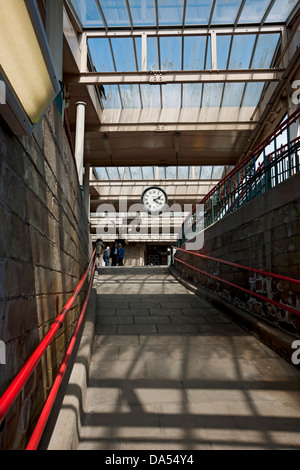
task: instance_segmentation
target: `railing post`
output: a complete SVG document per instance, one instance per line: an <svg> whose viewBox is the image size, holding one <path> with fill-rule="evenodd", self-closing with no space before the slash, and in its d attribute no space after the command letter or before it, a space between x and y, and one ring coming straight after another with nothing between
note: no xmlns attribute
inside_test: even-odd
<svg viewBox="0 0 300 470"><path fill-rule="evenodd" d="M274 156L275 160L275 185L278 185L278 172L277 155L277 141L275 136L274 141L274 146L275 158Z"/></svg>
<svg viewBox="0 0 300 470"><path fill-rule="evenodd" d="M245 192L246 202L248 202L248 186L247 175L248 177L247 172L247 164L244 165L245 173Z"/></svg>
<svg viewBox="0 0 300 470"><path fill-rule="evenodd" d="M271 172L269 164L268 157L266 154L265 147L263 151L264 159L264 163L265 181L265 191L266 191L271 188L270 180L271 178Z"/></svg>
<svg viewBox="0 0 300 470"><path fill-rule="evenodd" d="M238 194L237 203L237 207L239 207L240 203L240 192L239 187L240 185L239 170L237 170L237 190Z"/></svg>
<svg viewBox="0 0 300 470"><path fill-rule="evenodd" d="M296 173L299 172L299 158L298 151L296 148L295 153L295 159L296 159L295 163Z"/></svg>
<svg viewBox="0 0 300 470"><path fill-rule="evenodd" d="M291 152L290 147L291 149L290 142L290 128L291 127L287 126L287 136L288 154L288 166L289 166L288 170L289 178L292 174L292 169L291 156Z"/></svg>

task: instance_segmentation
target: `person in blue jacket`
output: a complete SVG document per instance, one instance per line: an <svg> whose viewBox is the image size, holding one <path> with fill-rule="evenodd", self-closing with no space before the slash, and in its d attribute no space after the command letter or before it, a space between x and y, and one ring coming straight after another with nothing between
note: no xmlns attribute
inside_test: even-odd
<svg viewBox="0 0 300 470"><path fill-rule="evenodd" d="M119 243L118 263L118 266L123 266L123 262L125 253L125 251L121 243L120 245Z"/></svg>
<svg viewBox="0 0 300 470"><path fill-rule="evenodd" d="M111 248L107 247L103 254L103 259L105 263L105 266L109 266L110 264L109 265L110 253L110 249Z"/></svg>

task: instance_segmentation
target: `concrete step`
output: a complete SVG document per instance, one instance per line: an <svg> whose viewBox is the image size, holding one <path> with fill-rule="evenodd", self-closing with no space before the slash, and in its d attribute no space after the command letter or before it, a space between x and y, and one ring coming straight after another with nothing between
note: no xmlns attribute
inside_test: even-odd
<svg viewBox="0 0 300 470"><path fill-rule="evenodd" d="M169 274L169 266L141 266L143 267L137 266L110 266L108 267L102 267L98 268L98 274L102 275L121 274L119 275L128 274L132 275L147 274L151 275L160 274Z"/></svg>

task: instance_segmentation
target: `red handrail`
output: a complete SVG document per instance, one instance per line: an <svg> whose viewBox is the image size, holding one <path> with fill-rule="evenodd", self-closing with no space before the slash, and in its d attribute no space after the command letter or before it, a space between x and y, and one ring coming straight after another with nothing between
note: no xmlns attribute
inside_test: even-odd
<svg viewBox="0 0 300 470"><path fill-rule="evenodd" d="M0 399L0 425L24 386L49 345L57 332L62 325L65 318L83 286L87 276L95 254L94 250L87 269L73 293L71 297L65 305L60 313L52 325L49 331L15 378L6 390Z"/></svg>
<svg viewBox="0 0 300 470"><path fill-rule="evenodd" d="M282 309L287 311L300 317L300 311L286 305L284 305L278 302L255 292L249 290L231 282L223 279L213 274L207 272L189 264L186 262L175 257L175 260L201 273L228 285L260 299L270 303ZM270 276L277 277L286 280L290 282L300 283L300 281L291 278L287 278L263 271L258 270L234 263L232 263L221 260L215 258L207 257L208 259L212 259L216 261L222 262L225 264L229 264L233 266L240 267L249 270L261 273L264 273ZM176 247L175 246L176 250L187 251ZM192 252L187 252L196 255L198 254ZM205 257L205 255L200 255Z"/></svg>
<svg viewBox="0 0 300 470"><path fill-rule="evenodd" d="M235 267L236 267L261 274L272 277L277 278L284 281L295 283L300 285L300 280L279 275L266 271L254 268L228 261L220 259L197 253L177 247L172 247L172 248L203 258L218 262Z"/></svg>
<svg viewBox="0 0 300 470"><path fill-rule="evenodd" d="M62 381L67 368L68 363L70 359L72 352L76 343L77 337L84 317L90 294L95 269L96 265L96 258L95 258L92 272L88 290L82 310L67 350L64 357L57 375L43 409L32 435L28 444L25 450L36 450L38 446L46 425L53 406Z"/></svg>

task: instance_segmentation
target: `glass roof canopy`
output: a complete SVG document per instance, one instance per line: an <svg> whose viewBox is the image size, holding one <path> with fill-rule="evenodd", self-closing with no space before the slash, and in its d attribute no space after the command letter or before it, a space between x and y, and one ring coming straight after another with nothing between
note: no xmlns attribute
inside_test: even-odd
<svg viewBox="0 0 300 470"><path fill-rule="evenodd" d="M278 26L284 25L297 6L298 0L85 0L68 0L79 26L88 34L88 51L91 71L102 72L176 71L223 70L227 71L269 69L273 67L276 55L280 49L282 29ZM266 83L262 81L203 83L170 83L157 86L147 83L105 85L100 98L103 110L126 110L202 108L255 108L259 102ZM131 174L140 174L139 179L144 179L143 174L158 175L154 167L147 170L139 168L135 170L122 168L98 169L100 179L138 179ZM193 174L201 178L201 167L182 167L175 172L169 167L170 174ZM213 176L213 167L204 167L204 172ZM168 178L163 168L159 168L159 174ZM216 170L215 174L221 177L220 170ZM215 37L212 45L212 30Z"/></svg>
<svg viewBox="0 0 300 470"><path fill-rule="evenodd" d="M74 6L83 28L107 28L154 27L169 26L182 27L200 25L237 25L269 23L284 23L296 5L298 0L245 0L146 0L71 0Z"/></svg>
<svg viewBox="0 0 300 470"><path fill-rule="evenodd" d="M221 179L224 170L224 166L213 166L191 167L192 166L180 167L171 166L165 167L141 167L109 167L97 168L97 175L99 180L110 180L114 181L119 180L178 180L180 179L185 180L217 180Z"/></svg>
<svg viewBox="0 0 300 470"><path fill-rule="evenodd" d="M281 32L238 34L238 27L248 25L258 25L283 24L296 6L298 0L111 0L72 0L73 10L83 30L91 28L106 31L118 29L134 31L142 30L147 32L147 59L146 70L150 71L209 70L213 68L220 70L267 69L271 67L280 41ZM146 84L105 85L106 99L102 100L103 109L162 108L257 106L264 86L264 81L257 83L179 83L157 86ZM97 37L88 39L89 55L93 72L134 72L143 70L142 57L142 33L126 37ZM237 34L216 34L216 64L212 67L210 34L199 35L199 29L194 35L192 31L196 27L235 26ZM161 29L169 29L169 35L151 35L151 27L157 32ZM172 35L172 28L185 29L182 35Z"/></svg>

